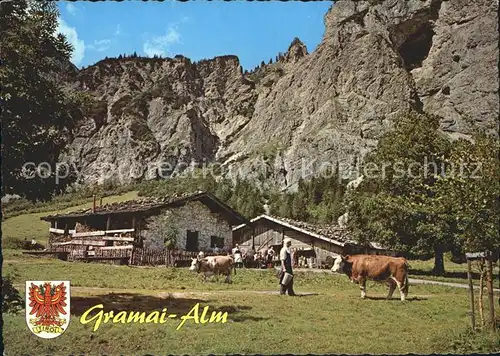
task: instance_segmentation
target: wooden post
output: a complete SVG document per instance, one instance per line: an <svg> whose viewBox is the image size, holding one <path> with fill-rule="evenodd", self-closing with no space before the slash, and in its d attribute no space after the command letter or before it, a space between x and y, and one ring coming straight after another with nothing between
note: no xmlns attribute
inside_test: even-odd
<svg viewBox="0 0 500 356"><path fill-rule="evenodd" d="M102 206L103 200L102 196L101 198L100 196L100 205L98 206Z"/></svg>
<svg viewBox="0 0 500 356"><path fill-rule="evenodd" d="M486 283L487 285L489 304L490 322L492 330L495 331L496 329L496 324L494 306L493 280L492 257L491 253L488 253L488 254L486 258L487 269L486 267L487 281Z"/></svg>
<svg viewBox="0 0 500 356"><path fill-rule="evenodd" d="M111 215L107 215L106 230L110 230L111 224Z"/></svg>
<svg viewBox="0 0 500 356"><path fill-rule="evenodd" d="M135 232L136 224L136 217L137 216L133 215L132 220L132 227L134 230L133 234L132 232L134 239L136 236L136 230Z"/></svg>
<svg viewBox="0 0 500 356"><path fill-rule="evenodd" d="M282 230L282 238L281 243L283 246L285 236L284 229L283 227Z"/></svg>
<svg viewBox="0 0 500 356"><path fill-rule="evenodd" d="M475 315L474 308L475 310L474 303L474 297L473 286L471 270L471 263L470 259L467 258L467 273L469 285L469 292L470 306L471 310L470 311L471 321L471 325L473 332L475 329Z"/></svg>

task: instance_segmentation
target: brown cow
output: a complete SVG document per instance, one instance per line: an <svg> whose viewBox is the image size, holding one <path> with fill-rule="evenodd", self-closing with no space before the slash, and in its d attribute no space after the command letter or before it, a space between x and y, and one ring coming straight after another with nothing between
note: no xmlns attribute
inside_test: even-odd
<svg viewBox="0 0 500 356"><path fill-rule="evenodd" d="M199 273L204 273L204 282L206 279L207 275L215 274L218 281L219 274L227 275L226 276L225 282L231 283L231 268L233 268L236 275L236 271L233 259L231 256L209 256L203 259L193 258L192 263L189 269L191 271Z"/></svg>
<svg viewBox="0 0 500 356"><path fill-rule="evenodd" d="M406 259L394 257L377 255L351 255L337 257L331 270L333 272L346 274L350 278L352 282L360 284L361 294L361 298L366 298L366 280L368 279L379 282L386 282L389 286L389 292L387 299L391 299L396 286L399 288L401 299L403 302L408 294L409 287L408 278L408 263Z"/></svg>

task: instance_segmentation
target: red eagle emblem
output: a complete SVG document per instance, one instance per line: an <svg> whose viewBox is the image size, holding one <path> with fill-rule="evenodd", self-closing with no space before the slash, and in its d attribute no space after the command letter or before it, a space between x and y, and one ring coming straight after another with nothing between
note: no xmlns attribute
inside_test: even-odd
<svg viewBox="0 0 500 356"><path fill-rule="evenodd" d="M51 286L50 282L38 286L32 283L29 289L29 298L31 310L30 315L36 314L36 318L40 318L35 323L35 325L54 326L60 326L65 321L58 318L59 314L67 315L66 311L62 308L66 306L66 286L62 283L56 286Z"/></svg>

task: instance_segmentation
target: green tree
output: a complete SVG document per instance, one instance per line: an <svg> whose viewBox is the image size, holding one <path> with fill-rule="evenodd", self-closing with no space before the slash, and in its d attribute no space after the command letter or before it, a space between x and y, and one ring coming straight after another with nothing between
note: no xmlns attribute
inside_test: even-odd
<svg viewBox="0 0 500 356"><path fill-rule="evenodd" d="M433 272L438 275L444 274L443 254L454 243L452 215L440 202L436 184L442 171L446 169L448 163L446 159L449 155L451 143L444 135L439 133L439 119L434 116L411 113L397 122L394 129L382 137L376 150L366 157L363 167L366 176L356 192L351 192L346 199L349 215L349 225L357 239L361 242L372 240L401 251L419 255L434 254L435 260Z"/></svg>
<svg viewBox="0 0 500 356"><path fill-rule="evenodd" d="M58 12L55 2L29 2L20 0L0 3L0 54L2 62L0 68L0 81L2 85L0 96L2 111L2 194L15 193L21 195L30 200L49 200L54 193L62 192L72 181L69 177L60 181L55 180L55 166L60 152L65 145L68 137L76 121L82 114L80 108L85 100L73 91L65 91L60 76L68 65L72 48L63 35L56 35ZM36 174L33 168L43 162L47 163L45 171ZM22 167L30 162L34 163L26 170Z"/></svg>
<svg viewBox="0 0 500 356"><path fill-rule="evenodd" d="M500 149L498 138L483 131L476 131L471 140L459 139L453 143L449 161L449 169L446 175L440 178L437 185L440 198L441 209L451 212L456 244L460 246L462 251L472 252L498 249L500 245L499 229L500 203L500 161L498 156Z"/></svg>

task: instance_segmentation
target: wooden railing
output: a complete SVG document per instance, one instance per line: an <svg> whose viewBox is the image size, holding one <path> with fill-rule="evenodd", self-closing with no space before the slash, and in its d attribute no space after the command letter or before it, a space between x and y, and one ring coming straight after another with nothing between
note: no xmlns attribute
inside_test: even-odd
<svg viewBox="0 0 500 356"><path fill-rule="evenodd" d="M130 229L126 229L104 230L95 231L83 232L78 232L78 233L74 230L68 230L70 236L75 237L82 237L99 236L103 236L109 234L118 234L135 232L135 231L134 227ZM65 234L65 229L49 228L49 232L56 234Z"/></svg>
<svg viewBox="0 0 500 356"><path fill-rule="evenodd" d="M191 265L192 259L198 255L198 252L184 251L161 249L133 248L131 263L132 265L151 266L159 266L161 265L173 267L187 267Z"/></svg>
<svg viewBox="0 0 500 356"><path fill-rule="evenodd" d="M51 251L56 252L68 252L68 261L83 260L95 260L100 262L107 259L128 258L128 264L139 266L157 266L180 267L187 267L191 265L192 259L198 255L198 252L176 250L158 249L139 248L132 245L99 247L97 246L92 250L88 250L86 245L79 245L70 244L66 245L58 245L52 246ZM206 253L205 256L215 255L213 253Z"/></svg>

